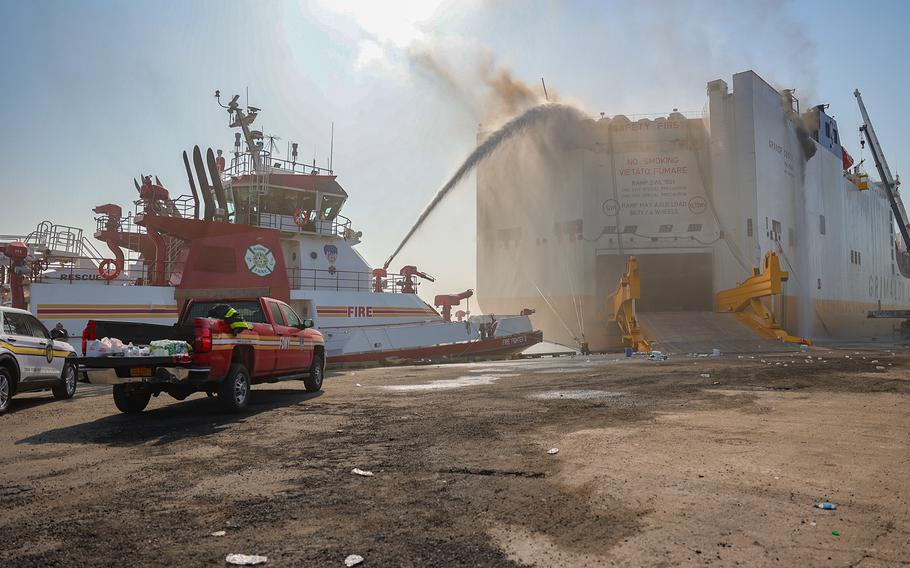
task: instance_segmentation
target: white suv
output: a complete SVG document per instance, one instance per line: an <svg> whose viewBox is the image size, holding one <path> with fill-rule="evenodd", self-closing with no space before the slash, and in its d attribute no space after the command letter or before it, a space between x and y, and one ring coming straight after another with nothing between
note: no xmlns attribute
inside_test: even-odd
<svg viewBox="0 0 910 568"><path fill-rule="evenodd" d="M5 412L9 406L11 397L18 392L52 389L55 399L69 399L75 394L77 378L77 366L67 359L75 355L75 349L66 342L52 340L48 331L40 321L27 311L6 307L0 307L0 413Z"/></svg>

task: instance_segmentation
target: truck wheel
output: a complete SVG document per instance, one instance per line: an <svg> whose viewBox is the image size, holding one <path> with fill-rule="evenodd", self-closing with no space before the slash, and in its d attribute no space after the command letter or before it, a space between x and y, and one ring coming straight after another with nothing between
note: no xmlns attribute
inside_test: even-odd
<svg viewBox="0 0 910 568"><path fill-rule="evenodd" d="M113 386L113 396L115 404L121 412L130 414L142 412L148 404L151 397L151 393L148 389L138 388L130 388L130 385L119 384Z"/></svg>
<svg viewBox="0 0 910 568"><path fill-rule="evenodd" d="M13 380L12 373L7 369L3 367L0 367L0 415L8 409L12 395L13 385Z"/></svg>
<svg viewBox="0 0 910 568"><path fill-rule="evenodd" d="M309 376L303 380L307 392L317 392L322 388L324 372L324 363L322 357L318 355L315 355L311 367Z"/></svg>
<svg viewBox="0 0 910 568"><path fill-rule="evenodd" d="M224 411L229 412L237 412L246 407L249 401L250 393L250 382L249 373L245 366L241 364L232 364L227 376L222 380L218 387L217 395L218 401Z"/></svg>
<svg viewBox="0 0 910 568"><path fill-rule="evenodd" d="M77 371L76 367L73 363L67 362L64 365L60 381L51 388L55 399L62 400L71 398L75 395L77 380Z"/></svg>

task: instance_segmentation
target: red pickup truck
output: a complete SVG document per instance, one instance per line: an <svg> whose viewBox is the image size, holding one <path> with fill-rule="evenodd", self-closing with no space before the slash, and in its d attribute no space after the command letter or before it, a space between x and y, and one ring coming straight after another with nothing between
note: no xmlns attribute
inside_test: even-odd
<svg viewBox="0 0 910 568"><path fill-rule="evenodd" d="M83 333L83 354L89 341L105 337L116 338L126 344L147 345L153 341L167 339L187 342L191 347L189 353L162 357L109 355L76 358L75 361L93 384L112 384L114 401L118 409L128 414L143 411L152 396L165 392L180 401L195 392L205 392L210 396L217 394L218 401L226 411L237 412L248 404L251 384L284 380L303 380L307 392L321 390L326 359L323 335L314 328L312 320L302 320L288 304L265 297L249 299L189 300L184 306L176 325L162 325L127 322L90 320ZM226 304L234 308L252 328L235 335L225 320L207 317L210 310L217 304Z"/></svg>

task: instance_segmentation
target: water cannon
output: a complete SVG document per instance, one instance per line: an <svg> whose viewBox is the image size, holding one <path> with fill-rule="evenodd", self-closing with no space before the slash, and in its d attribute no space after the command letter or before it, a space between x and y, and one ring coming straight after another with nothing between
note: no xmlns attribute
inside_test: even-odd
<svg viewBox="0 0 910 568"><path fill-rule="evenodd" d="M435 278L423 272L419 271L417 267L412 265L406 265L400 269L400 274L407 277L412 276L416 276L427 280L431 282L435 282Z"/></svg>
<svg viewBox="0 0 910 568"><path fill-rule="evenodd" d="M158 184L152 183L151 176L145 176L142 184L139 190L140 198L145 204L146 208L146 212L158 210L155 206L156 202L169 202L169 192L162 186Z"/></svg>
<svg viewBox="0 0 910 568"><path fill-rule="evenodd" d="M415 282L414 278L415 276L435 283L435 278L423 272L419 271L417 267L413 265L407 265L401 268L400 273L403 278L401 282L401 292L413 294L416 293Z"/></svg>
<svg viewBox="0 0 910 568"><path fill-rule="evenodd" d="M387 281L383 279L387 277L387 271L383 268L377 268L372 270L373 284L372 289L374 293L379 293L383 292L387 282Z"/></svg>
<svg viewBox="0 0 910 568"><path fill-rule="evenodd" d="M467 315L467 312L463 310L459 310L455 312L455 316L458 322L462 322Z"/></svg>
<svg viewBox="0 0 910 568"><path fill-rule="evenodd" d="M529 308L525 308L521 310L520 315L523 316L528 316L532 315L537 312L536 311L535 309Z"/></svg>
<svg viewBox="0 0 910 568"><path fill-rule="evenodd" d="M442 307L443 317L444 321L449 322L451 321L451 308L460 304L460 301L472 297L474 293L473 289L469 289L461 293L452 295L439 295L435 296L434 303L435 306Z"/></svg>
<svg viewBox="0 0 910 568"><path fill-rule="evenodd" d="M91 211L101 216L99 219L106 219L105 230L114 231L117 229L122 218L122 208L118 205L109 203L94 207Z"/></svg>

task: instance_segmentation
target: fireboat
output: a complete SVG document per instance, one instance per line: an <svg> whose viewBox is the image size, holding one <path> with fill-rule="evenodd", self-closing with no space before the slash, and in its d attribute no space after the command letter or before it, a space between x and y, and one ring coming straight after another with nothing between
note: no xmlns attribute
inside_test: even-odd
<svg viewBox="0 0 910 568"><path fill-rule="evenodd" d="M332 169L298 162L298 144L291 144L290 160L279 159L261 131L252 127L261 109L239 105L237 95L224 105L217 90L216 101L229 114L229 127L236 130L229 164L220 151L195 149L182 153L190 193L173 198L156 176L143 175L132 181L139 197L126 215L120 205L109 203L95 207L95 239L106 244L113 257L105 257L79 229L43 221L28 236L0 235L0 278L6 303L29 310L50 327L62 321L75 337L90 318L155 323L174 323L185 300L269 296L288 302L302 318L312 319L324 335L330 364L506 357L542 341L542 332L533 328L529 309L513 315L473 316L458 307L473 295L473 290L435 296L433 306L419 297L420 282L435 280L413 265L405 265L396 273L373 267L354 249L363 236L341 212L348 197Z"/></svg>

